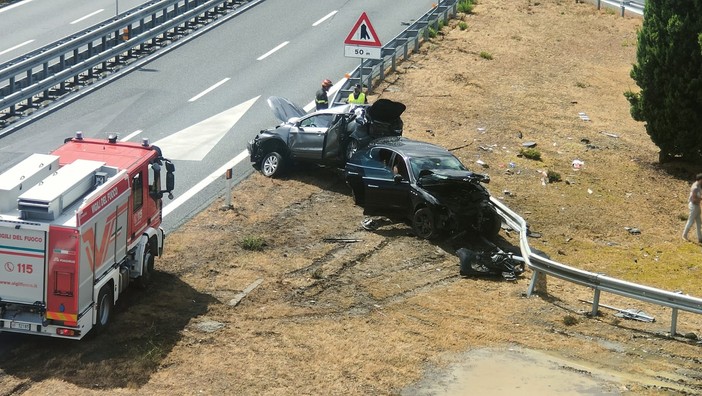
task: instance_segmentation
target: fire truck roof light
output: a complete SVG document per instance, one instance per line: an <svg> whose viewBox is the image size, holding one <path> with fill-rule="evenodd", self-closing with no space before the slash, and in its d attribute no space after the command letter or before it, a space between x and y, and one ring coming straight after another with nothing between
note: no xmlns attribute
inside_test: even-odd
<svg viewBox="0 0 702 396"><path fill-rule="evenodd" d="M82 131L77 131L76 134L75 138L78 140L82 140L83 139L83 135Z"/></svg>
<svg viewBox="0 0 702 396"><path fill-rule="evenodd" d="M142 138L142 146L147 147L149 146L149 139L147 138Z"/></svg>
<svg viewBox="0 0 702 396"><path fill-rule="evenodd" d="M108 142L111 143L116 143L117 141L117 135L113 133L110 133L108 136Z"/></svg>

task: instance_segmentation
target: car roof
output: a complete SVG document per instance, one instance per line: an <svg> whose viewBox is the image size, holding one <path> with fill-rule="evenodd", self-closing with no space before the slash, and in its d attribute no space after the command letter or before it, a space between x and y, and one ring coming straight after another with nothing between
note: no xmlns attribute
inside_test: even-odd
<svg viewBox="0 0 702 396"><path fill-rule="evenodd" d="M442 147L426 142L414 140L402 137L384 137L375 140L369 144L369 150L374 147L391 149L398 152L404 156L413 157L436 156L444 156L449 155L454 156L448 150Z"/></svg>

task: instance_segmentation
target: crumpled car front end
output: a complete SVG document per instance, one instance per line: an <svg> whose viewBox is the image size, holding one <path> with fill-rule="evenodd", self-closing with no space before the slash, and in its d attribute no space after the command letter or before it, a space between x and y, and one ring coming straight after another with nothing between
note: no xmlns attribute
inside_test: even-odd
<svg viewBox="0 0 702 396"><path fill-rule="evenodd" d="M489 176L461 170L437 170L435 171L423 171L420 175L417 185L423 190L424 199L433 206L437 224L440 228L454 232L469 231L476 231L491 239L498 234L501 221L490 201L490 194L483 184L489 182Z"/></svg>

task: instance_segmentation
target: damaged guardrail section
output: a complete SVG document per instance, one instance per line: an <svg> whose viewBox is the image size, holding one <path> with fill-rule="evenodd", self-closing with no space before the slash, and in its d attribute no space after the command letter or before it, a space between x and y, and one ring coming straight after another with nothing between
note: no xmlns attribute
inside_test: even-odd
<svg viewBox="0 0 702 396"><path fill-rule="evenodd" d="M603 291L646 302L672 308L670 335L676 335L678 311L681 310L702 315L702 299L680 293L672 292L641 285L610 277L603 274L594 273L570 267L532 253L531 249L528 243L528 227L524 219L510 209L496 198L492 197L491 200L506 224L513 229L519 232L521 253L533 274L527 293L530 297L537 289L537 277L550 275L576 284L594 289L591 314L595 316L598 310L600 293Z"/></svg>
<svg viewBox="0 0 702 396"><path fill-rule="evenodd" d="M54 101L122 67L130 60L147 55L201 27L225 15L232 16L265 0L158 0L143 4L119 15L112 20L79 32L0 65L0 128L49 105Z"/></svg>

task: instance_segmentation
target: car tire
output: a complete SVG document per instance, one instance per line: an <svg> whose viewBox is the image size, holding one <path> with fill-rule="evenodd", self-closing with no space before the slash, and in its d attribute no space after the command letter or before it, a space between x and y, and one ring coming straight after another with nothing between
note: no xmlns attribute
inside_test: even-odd
<svg viewBox="0 0 702 396"><path fill-rule="evenodd" d="M282 171L283 165L283 158L279 153L275 152L268 152L262 159L260 167L260 171L264 176L272 178L280 175Z"/></svg>
<svg viewBox="0 0 702 396"><path fill-rule="evenodd" d="M345 157L346 161L350 160L353 155L359 148L359 144L358 140L351 138L347 144L345 152Z"/></svg>
<svg viewBox="0 0 702 396"><path fill-rule="evenodd" d="M412 227L414 231L415 235L423 239L431 239L437 236L438 232L436 228L436 224L434 215L430 208L425 207L417 210L414 214L412 221Z"/></svg>
<svg viewBox="0 0 702 396"><path fill-rule="evenodd" d="M494 208L490 206L485 208L483 213L482 220L479 231L482 236L489 240L495 240L500 232L502 223L502 219Z"/></svg>

